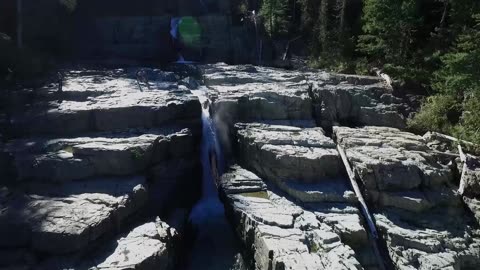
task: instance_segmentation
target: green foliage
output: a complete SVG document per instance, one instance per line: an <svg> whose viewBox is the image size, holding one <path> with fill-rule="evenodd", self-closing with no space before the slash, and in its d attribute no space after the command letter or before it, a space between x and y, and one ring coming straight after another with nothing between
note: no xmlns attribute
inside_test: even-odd
<svg viewBox="0 0 480 270"><path fill-rule="evenodd" d="M478 144L480 144L480 95L477 93L466 99L465 103L464 101L463 112L461 119L460 125L458 125L454 133L461 139L469 140Z"/></svg>
<svg viewBox="0 0 480 270"><path fill-rule="evenodd" d="M448 118L448 116L453 114L457 114L460 109L457 100L453 97L449 95L437 95L435 96L429 97L422 107L420 111L413 119L409 121L409 126L413 129L418 132L435 131L446 133L451 133L453 130L453 126L451 122Z"/></svg>
<svg viewBox="0 0 480 270"><path fill-rule="evenodd" d="M454 95L462 95L475 92L480 93L480 19L480 15L475 15L476 23L472 28L466 30L459 37L456 45L451 52L447 53L441 58L443 64L441 69L435 73L435 80L433 84L436 89L443 93L446 93Z"/></svg>
<svg viewBox="0 0 480 270"><path fill-rule="evenodd" d="M139 161L143 160L145 154L143 149L139 147L135 147L135 148L130 149L130 154L131 152L132 157L135 161Z"/></svg>
<svg viewBox="0 0 480 270"><path fill-rule="evenodd" d="M378 64L390 63L390 71L396 72L391 75L401 74L401 68L407 65L406 61L411 58L415 51L413 46L415 39L415 34L423 20L419 12L418 1L414 0L366 0L364 4L363 15L363 28L364 34L359 36L358 47L359 52L363 53L371 62Z"/></svg>
<svg viewBox="0 0 480 270"><path fill-rule="evenodd" d="M473 27L466 29L460 34L456 44L450 52L441 57L442 63L442 68L435 72L433 85L438 94L430 98L428 102L423 106L421 110L410 123L411 128L423 131L431 130L454 134L457 137L475 142L480 144L480 50L478 43L480 40L480 15L473 15L476 23ZM459 117L448 117L453 114Z"/></svg>
<svg viewBox="0 0 480 270"><path fill-rule="evenodd" d="M75 10L77 6L77 0L59 0L59 3L63 6L70 12L76 11Z"/></svg>
<svg viewBox="0 0 480 270"><path fill-rule="evenodd" d="M270 37L274 37L285 34L287 33L289 26L289 17L287 13L288 4L288 0L263 0L262 5L260 10L260 14L262 17L265 28Z"/></svg>

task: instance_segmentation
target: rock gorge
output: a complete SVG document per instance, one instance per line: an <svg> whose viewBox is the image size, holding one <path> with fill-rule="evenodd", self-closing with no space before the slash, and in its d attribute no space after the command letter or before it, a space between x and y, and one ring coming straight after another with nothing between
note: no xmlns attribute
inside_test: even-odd
<svg viewBox="0 0 480 270"><path fill-rule="evenodd" d="M468 154L461 159L455 145L428 134L423 137L406 131L406 121L413 111L407 96L398 96L381 78L338 74L309 70L301 72L247 65L208 64L195 66L183 65L163 69L142 68L149 80L139 82L135 74L140 68L100 70L67 70L62 93L53 85L13 92L2 98L8 119L0 144L0 269L201 269L185 263L196 236L190 213L202 195L202 123L202 109L208 108L222 154L210 152L211 180L216 187L231 231L239 246L229 269L477 269L480 264L480 163L478 158ZM342 158L343 153L372 215L365 215ZM224 261L205 246L201 255ZM203 91L209 100L201 102L193 90ZM229 233L213 228L211 234L224 238ZM224 165L223 174L216 174L216 168ZM216 156L225 159L218 165ZM372 233L369 218L376 229Z"/></svg>

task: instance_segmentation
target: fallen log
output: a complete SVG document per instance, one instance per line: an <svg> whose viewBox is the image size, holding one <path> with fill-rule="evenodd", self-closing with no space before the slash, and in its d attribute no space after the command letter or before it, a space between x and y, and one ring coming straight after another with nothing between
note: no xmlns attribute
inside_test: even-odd
<svg viewBox="0 0 480 270"><path fill-rule="evenodd" d="M459 143L458 148L461 162L463 162L462 172L461 175L458 191L459 194L463 196L465 191L465 182L464 178L467 171L468 170L467 157L463 151L461 146Z"/></svg>
<svg viewBox="0 0 480 270"><path fill-rule="evenodd" d="M428 132L422 136L425 137L430 137L437 138L450 141L469 146L479 147L480 146L476 144L471 142L455 138L455 137L444 134L443 134L436 132Z"/></svg>
<svg viewBox="0 0 480 270"><path fill-rule="evenodd" d="M351 185L358 199L360 206L361 211L368 225L370 232L369 237L373 238L371 240L372 244L378 263L380 270L385 270L386 269L384 261L379 250L377 242L379 238L377 230L374 222L370 212L355 178L356 178L354 173L348 161L348 159L344 150L340 145L337 145L337 149L340 154L342 160L345 167L350 180Z"/></svg>

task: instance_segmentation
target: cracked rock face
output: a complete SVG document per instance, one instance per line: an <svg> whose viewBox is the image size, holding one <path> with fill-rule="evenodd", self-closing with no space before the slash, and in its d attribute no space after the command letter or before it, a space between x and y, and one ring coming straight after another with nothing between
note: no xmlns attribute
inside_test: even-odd
<svg viewBox="0 0 480 270"><path fill-rule="evenodd" d="M115 133L95 134L91 137L82 137L53 139L37 138L11 141L3 151L12 154L17 173L18 179L23 180L33 179L54 182L59 182L82 179L98 176L122 176L142 173L149 165L163 162L169 159L182 157L194 148L195 140L190 131L186 129L181 131L157 130L150 130L146 133L135 132Z"/></svg>
<svg viewBox="0 0 480 270"><path fill-rule="evenodd" d="M335 85L330 84L328 76L327 79L320 78L314 81L311 90L315 107L315 113L317 117L317 122L323 127L331 127L332 125L345 124L384 126L402 128L406 128L406 119L402 112L408 109L403 100L394 96L388 88L381 82L373 80L361 80L360 76L358 82L352 80L349 82L346 78Z"/></svg>
<svg viewBox="0 0 480 270"><path fill-rule="evenodd" d="M220 191L224 194L224 200L228 214L234 223L237 233L244 243L251 255L251 259L255 265L256 269L360 269L371 266L368 262L371 256L367 240L366 233L358 214L358 209L352 205L329 203L312 203L304 206L294 203L285 197L279 195L269 187L256 175L234 164L221 179ZM248 185L248 189L242 190L237 187ZM361 255L361 248L366 252ZM363 266L359 261L366 262Z"/></svg>
<svg viewBox="0 0 480 270"><path fill-rule="evenodd" d="M480 252L478 228L471 213L464 208L453 182L453 175L451 167L443 165L440 160L421 137L392 128L380 127L349 128L343 127L334 127L334 134L338 143L345 149L346 155L356 175L362 183L366 194L375 207L374 212L375 222L384 240L394 267L398 269L469 269L480 263Z"/></svg>
<svg viewBox="0 0 480 270"><path fill-rule="evenodd" d="M375 77L335 74L331 74L323 72L302 72L262 67L246 66L230 66L218 64L203 66L205 82L212 89L213 110L218 116L217 122L230 125L238 121L283 120L314 120L323 127L330 128L338 123L347 124L385 126L404 128L406 124L406 116L409 111L408 105L400 98L394 96L391 89L387 87L381 79Z"/></svg>
<svg viewBox="0 0 480 270"><path fill-rule="evenodd" d="M273 181L277 181L294 180L305 183L319 183L325 178L334 178L340 175L341 169L341 162L333 140L325 136L321 128L305 128L305 129L293 127L252 123L250 124L236 124L235 126L237 133L239 157L247 165L262 176Z"/></svg>
<svg viewBox="0 0 480 270"><path fill-rule="evenodd" d="M88 251L86 254L53 257L48 259L34 268L40 270L55 269L138 269L143 270L166 269L172 269L175 257L175 249L178 239L178 232L171 226L157 218L155 222L147 222L132 228L126 233L122 234L98 247Z"/></svg>
<svg viewBox="0 0 480 270"><path fill-rule="evenodd" d="M480 158L468 155L462 170L461 180L459 190L466 205L473 213L479 225L480 225Z"/></svg>
<svg viewBox="0 0 480 270"><path fill-rule="evenodd" d="M345 150L348 158L351 163L356 174L358 175L368 192L375 191L385 192L406 191L410 191L423 187L429 189L447 186L453 179L451 169L438 162L436 157L426 145L422 138L413 134L401 131L397 129L382 127L349 128L345 127L334 127L334 133L337 141Z"/></svg>
<svg viewBox="0 0 480 270"><path fill-rule="evenodd" d="M145 181L143 177L133 177L124 179L100 179L56 185L32 184L25 187L21 191L14 190L5 193L1 201L2 211L0 212L1 228L0 247L6 248L11 247L29 247L35 251L51 254L62 254L77 251L82 249L103 235L116 230L126 218L144 206L147 200L147 192L145 188Z"/></svg>
<svg viewBox="0 0 480 270"><path fill-rule="evenodd" d="M179 86L161 74L155 74L149 81L149 87L139 84L134 76L129 77L120 70L118 74L113 75L100 72L89 74L70 74L65 80L62 93L55 93L56 88L48 88L41 90L39 95L44 97L36 102L28 111L14 118L14 124L19 134L54 134L69 135L97 131L109 131L132 128L152 128L174 123L179 124L183 123L187 126L199 126L200 122L201 108L197 98L186 89Z"/></svg>
<svg viewBox="0 0 480 270"><path fill-rule="evenodd" d="M150 222L136 227L125 236L117 240L117 244L113 246L114 250L108 249L104 253L109 257L103 258L97 255L94 259L96 268L103 269L140 269L144 270L155 269L167 269L172 266L173 260L173 256L171 248L170 230L172 230L165 222L158 221L156 222Z"/></svg>

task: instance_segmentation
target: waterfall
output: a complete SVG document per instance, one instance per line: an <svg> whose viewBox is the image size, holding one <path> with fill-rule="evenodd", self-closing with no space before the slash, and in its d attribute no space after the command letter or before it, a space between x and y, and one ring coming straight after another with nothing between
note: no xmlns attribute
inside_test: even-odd
<svg viewBox="0 0 480 270"><path fill-rule="evenodd" d="M255 44L257 55L257 64L260 65L261 63L262 53L262 49L263 43L262 45L262 40L259 40L259 35L257 19L257 15L255 10L253 10L252 13L252 18L254 23L255 31Z"/></svg>
<svg viewBox="0 0 480 270"><path fill-rule="evenodd" d="M222 164L221 156L221 151L219 143L217 139L216 132L212 118L210 116L209 106L210 102L206 95L205 89L199 90L192 90L192 93L198 97L202 105L202 130L201 153L201 161L203 173L202 176L202 194L200 200L192 210L190 217L191 222L196 225L205 221L204 219L213 214L223 214L223 205L218 198L217 189L215 184L214 173L222 174L222 170L221 166L212 167L212 160L217 164Z"/></svg>
<svg viewBox="0 0 480 270"><path fill-rule="evenodd" d="M189 218L196 235L193 247L185 270L204 269L218 270L233 269L238 263L241 256L240 251L240 247L233 231L225 216L224 207L218 196L217 189L214 178L216 173L221 174L223 169L222 153L217 139L215 126L211 116L209 108L210 102L206 95L206 87L199 89L190 91L197 96L202 104L202 130L201 153L201 162L203 171L202 180L202 194L201 198L193 208Z"/></svg>

